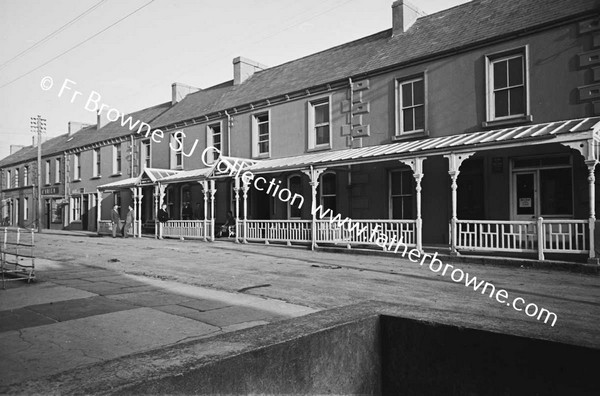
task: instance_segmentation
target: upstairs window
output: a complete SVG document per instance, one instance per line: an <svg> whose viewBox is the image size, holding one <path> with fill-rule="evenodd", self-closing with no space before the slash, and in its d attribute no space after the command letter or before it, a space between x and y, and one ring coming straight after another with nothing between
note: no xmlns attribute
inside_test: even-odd
<svg viewBox="0 0 600 396"><path fill-rule="evenodd" d="M184 136L182 131L178 131L171 134L170 137L170 169L183 169L183 146Z"/></svg>
<svg viewBox="0 0 600 396"><path fill-rule="evenodd" d="M114 145L113 146L113 174L120 174L122 171L122 155L121 144L116 144Z"/></svg>
<svg viewBox="0 0 600 396"><path fill-rule="evenodd" d="M143 169L144 168L151 168L151 144L150 139L146 139L141 141L141 156L140 161Z"/></svg>
<svg viewBox="0 0 600 396"><path fill-rule="evenodd" d="M263 113L252 115L253 121L252 127L253 139L253 150L252 157L270 156L270 115L268 111Z"/></svg>
<svg viewBox="0 0 600 396"><path fill-rule="evenodd" d="M217 149L222 152L222 147L221 122L207 125L207 147L213 147ZM207 154L207 162L211 163L215 162L219 154L215 150L210 150Z"/></svg>
<svg viewBox="0 0 600 396"><path fill-rule="evenodd" d="M309 132L308 141L309 145L309 149L330 148L331 146L331 128L330 121L331 117L330 108L330 98L328 97L309 102L309 121L308 119Z"/></svg>
<svg viewBox="0 0 600 396"><path fill-rule="evenodd" d="M489 56L486 58L488 79L487 86L487 115L488 121L498 121L508 119L524 117L528 115L527 63L526 48L518 50Z"/></svg>
<svg viewBox="0 0 600 396"><path fill-rule="evenodd" d="M29 166L25 166L23 169L23 185L25 186L29 186L30 182L29 177Z"/></svg>
<svg viewBox="0 0 600 396"><path fill-rule="evenodd" d="M19 170L20 169L16 168L14 173L14 186L15 188L19 187Z"/></svg>
<svg viewBox="0 0 600 396"><path fill-rule="evenodd" d="M101 175L101 155L100 148L97 148L93 150L93 177L100 177Z"/></svg>
<svg viewBox="0 0 600 396"><path fill-rule="evenodd" d="M76 153L73 157L73 180L80 180L81 176L80 157L80 153Z"/></svg>
<svg viewBox="0 0 600 396"><path fill-rule="evenodd" d="M61 162L60 158L56 158L55 161L55 173L54 171L55 177L55 182L56 184L60 183L60 174Z"/></svg>
<svg viewBox="0 0 600 396"><path fill-rule="evenodd" d="M411 79L398 82L398 113L399 117L397 131L397 135L411 134L425 131L425 85L423 77Z"/></svg>
<svg viewBox="0 0 600 396"><path fill-rule="evenodd" d="M45 163L45 184L48 185L50 184L51 177L51 165L50 160L47 160Z"/></svg>
<svg viewBox="0 0 600 396"><path fill-rule="evenodd" d="M10 170L7 170L6 173L6 188L8 189L12 188L12 174Z"/></svg>

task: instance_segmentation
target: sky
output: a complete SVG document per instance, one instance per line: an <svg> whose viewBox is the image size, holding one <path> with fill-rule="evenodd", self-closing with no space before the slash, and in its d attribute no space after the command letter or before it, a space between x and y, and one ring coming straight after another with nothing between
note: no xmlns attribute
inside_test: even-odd
<svg viewBox="0 0 600 396"><path fill-rule="evenodd" d="M84 108L88 98L94 90L102 97L99 101L121 112L128 113L171 100L171 83L178 82L201 88L206 88L232 79L234 57L243 56L268 66L273 66L391 28L391 0L54 0L0 0L0 159L8 155L10 145L32 145L30 118L40 115L47 120L47 138L66 133L69 121L96 124L96 114ZM411 0L412 4L429 14L467 2L463 0ZM67 79L70 89L59 96L60 89ZM81 95L72 99L73 90L81 91ZM42 79L47 89L42 90Z"/></svg>

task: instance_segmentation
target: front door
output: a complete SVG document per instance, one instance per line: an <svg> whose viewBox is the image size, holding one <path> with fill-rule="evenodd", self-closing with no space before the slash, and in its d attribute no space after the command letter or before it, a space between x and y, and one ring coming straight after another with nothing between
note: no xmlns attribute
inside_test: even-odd
<svg viewBox="0 0 600 396"><path fill-rule="evenodd" d="M537 184L537 172L517 172L513 174L513 191L512 214L512 218L515 220L525 220L529 221L534 220L539 216Z"/></svg>
<svg viewBox="0 0 600 396"><path fill-rule="evenodd" d="M88 209L88 204L89 200L88 199L88 195L83 195L82 198L82 205L81 209L82 213L81 212L82 229L87 231L88 227L88 218L89 214Z"/></svg>

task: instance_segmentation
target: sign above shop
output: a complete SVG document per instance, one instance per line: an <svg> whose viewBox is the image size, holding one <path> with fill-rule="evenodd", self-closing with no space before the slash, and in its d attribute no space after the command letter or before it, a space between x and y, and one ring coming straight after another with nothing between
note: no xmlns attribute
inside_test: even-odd
<svg viewBox="0 0 600 396"><path fill-rule="evenodd" d="M59 191L58 187L49 187L45 188L42 188L41 191L42 195L55 195L59 193Z"/></svg>

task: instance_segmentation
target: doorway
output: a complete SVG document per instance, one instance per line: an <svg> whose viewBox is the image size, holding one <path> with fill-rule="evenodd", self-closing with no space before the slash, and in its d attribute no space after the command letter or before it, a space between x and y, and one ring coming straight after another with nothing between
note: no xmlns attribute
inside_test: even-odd
<svg viewBox="0 0 600 396"><path fill-rule="evenodd" d="M84 230L88 230L88 224L89 220L88 217L89 211L88 207L89 201L89 196L87 195L83 195L82 198L82 208L81 206L82 212L81 218L82 224L82 229Z"/></svg>
<svg viewBox="0 0 600 396"><path fill-rule="evenodd" d="M534 220L539 217L537 179L537 172L533 171L527 172L517 172L513 174L513 209L512 211L514 220L520 220L529 221Z"/></svg>

